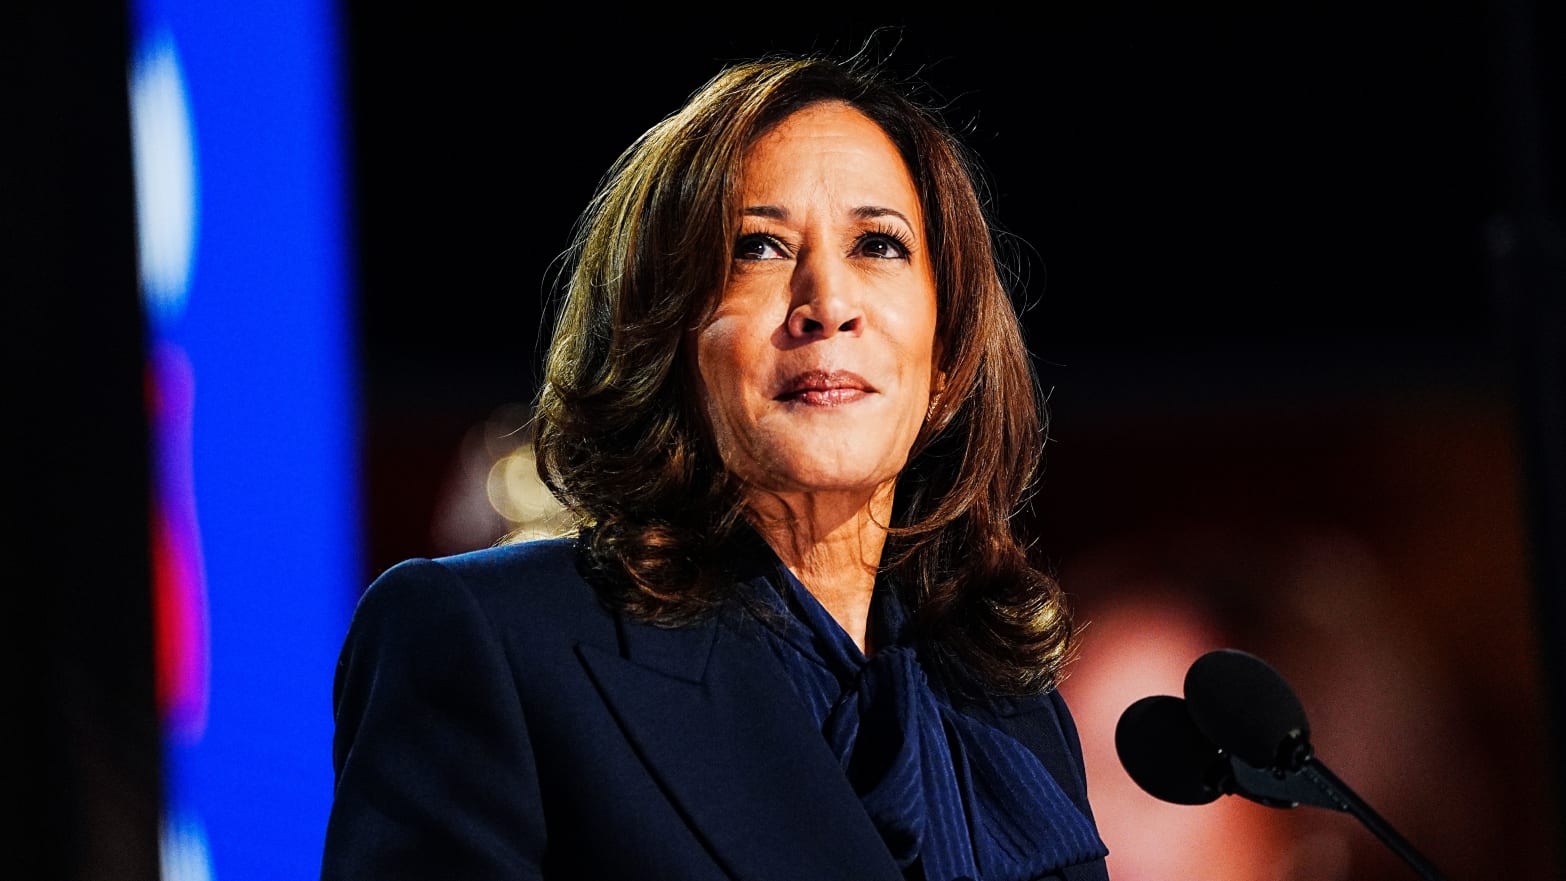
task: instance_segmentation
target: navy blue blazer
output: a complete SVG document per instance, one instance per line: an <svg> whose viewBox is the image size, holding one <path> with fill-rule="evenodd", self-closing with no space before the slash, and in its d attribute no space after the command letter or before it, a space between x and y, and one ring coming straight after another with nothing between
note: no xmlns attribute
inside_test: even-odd
<svg viewBox="0 0 1566 881"><path fill-rule="evenodd" d="M380 576L361 599L340 656L334 691L336 788L326 835L322 881L420 879L632 879L646 881L905 881L837 761L772 654L725 615L681 629L652 626L611 611L599 602L572 539L505 546L438 560L407 560ZM1090 817L1078 736L1062 699L1051 696L967 709L1005 730L1035 752L1082 811ZM1103 859L1063 871L1066 881L1108 879Z"/></svg>

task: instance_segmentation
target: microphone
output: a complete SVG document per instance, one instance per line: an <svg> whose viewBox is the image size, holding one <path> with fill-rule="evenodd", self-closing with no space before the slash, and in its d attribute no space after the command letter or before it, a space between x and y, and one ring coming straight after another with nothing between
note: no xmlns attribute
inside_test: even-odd
<svg viewBox="0 0 1566 881"><path fill-rule="evenodd" d="M1184 680L1184 690L1191 719L1206 736L1249 765L1260 768L1296 769L1309 753L1309 725L1303 707L1286 680L1258 657L1232 649L1221 649L1204 654L1191 665Z"/></svg>
<svg viewBox="0 0 1566 881"><path fill-rule="evenodd" d="M1337 802L1321 803L1319 791L1309 786L1302 787L1297 776L1278 775L1244 764L1210 740L1193 721L1184 698L1161 695L1144 698L1127 708L1117 724L1115 742L1121 763L1139 787L1161 800L1184 805L1206 804L1228 794L1237 794L1267 806L1289 808L1304 802L1337 808Z"/></svg>
<svg viewBox="0 0 1566 881"><path fill-rule="evenodd" d="M1210 803L1226 793L1223 785L1228 774L1227 762L1222 752L1194 725L1187 712L1184 699L1161 695L1142 698L1133 704L1122 714L1115 731L1116 749L1123 766L1140 787L1161 800L1184 805L1197 805Z"/></svg>
<svg viewBox="0 0 1566 881"><path fill-rule="evenodd" d="M1305 710L1287 681L1261 658L1233 649L1221 649L1203 655L1190 666L1184 681L1185 698L1163 695L1139 699L1124 711L1116 727L1116 748L1123 766L1139 787L1160 800L1187 805L1207 804L1222 795L1236 794L1270 807L1291 808L1304 804L1351 813L1426 881L1446 881L1438 870L1314 755Z"/></svg>

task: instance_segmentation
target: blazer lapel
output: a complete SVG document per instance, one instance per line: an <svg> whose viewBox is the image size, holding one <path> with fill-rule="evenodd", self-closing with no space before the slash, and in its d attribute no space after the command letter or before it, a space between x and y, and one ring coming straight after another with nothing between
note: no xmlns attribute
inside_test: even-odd
<svg viewBox="0 0 1566 881"><path fill-rule="evenodd" d="M622 630L623 656L581 643L576 651L634 747L727 872L744 881L797 881L801 878L852 881L901 881L902 875L818 730L762 644L746 639L716 620L694 627L663 628L625 620Z"/></svg>

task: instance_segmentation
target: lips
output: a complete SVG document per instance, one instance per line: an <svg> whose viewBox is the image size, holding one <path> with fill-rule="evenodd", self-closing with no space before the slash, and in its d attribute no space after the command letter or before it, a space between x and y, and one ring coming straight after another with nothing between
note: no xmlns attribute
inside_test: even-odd
<svg viewBox="0 0 1566 881"><path fill-rule="evenodd" d="M850 403L875 393L876 389L862 377L850 371L829 371L813 370L800 373L785 381L780 392L775 397L776 401L814 406L833 406Z"/></svg>

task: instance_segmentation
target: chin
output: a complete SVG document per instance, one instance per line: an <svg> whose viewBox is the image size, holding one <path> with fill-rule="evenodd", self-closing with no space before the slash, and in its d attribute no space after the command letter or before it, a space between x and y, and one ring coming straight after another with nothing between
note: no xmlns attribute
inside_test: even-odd
<svg viewBox="0 0 1566 881"><path fill-rule="evenodd" d="M782 469L774 469L755 483L769 491L779 493L844 493L869 495L879 488L895 480L898 469L843 469L836 463L819 463L797 462L788 464Z"/></svg>

